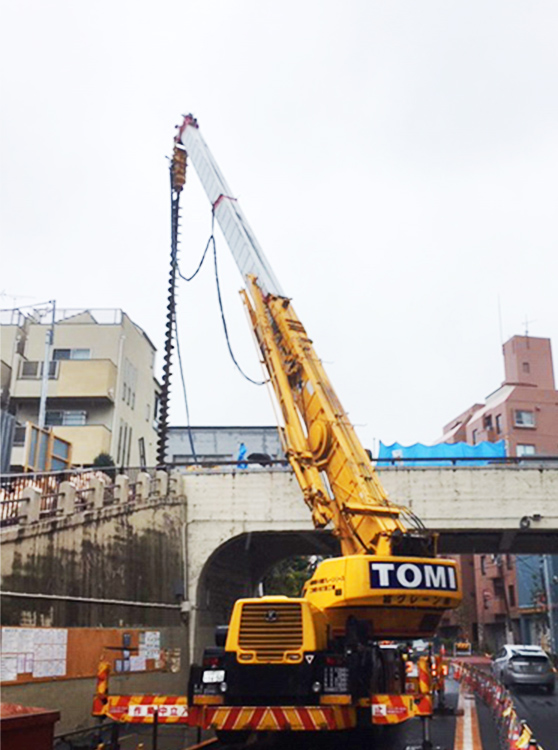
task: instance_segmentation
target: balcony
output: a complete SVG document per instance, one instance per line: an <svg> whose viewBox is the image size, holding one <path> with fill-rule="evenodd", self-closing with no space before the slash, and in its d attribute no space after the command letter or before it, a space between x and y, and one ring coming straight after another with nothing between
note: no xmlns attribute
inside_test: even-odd
<svg viewBox="0 0 558 750"><path fill-rule="evenodd" d="M65 440L69 441L72 445L72 462L74 465L91 464L95 458L101 453L110 453L111 443L111 432L105 425L85 425L81 426L56 426L52 428L55 435Z"/></svg>
<svg viewBox="0 0 558 750"><path fill-rule="evenodd" d="M116 391L117 369L115 364L110 359L91 359L87 360L64 360L51 363L47 398L103 398L114 403ZM40 398L42 363L25 362L21 363L26 367L21 369L16 382L13 395L14 398Z"/></svg>

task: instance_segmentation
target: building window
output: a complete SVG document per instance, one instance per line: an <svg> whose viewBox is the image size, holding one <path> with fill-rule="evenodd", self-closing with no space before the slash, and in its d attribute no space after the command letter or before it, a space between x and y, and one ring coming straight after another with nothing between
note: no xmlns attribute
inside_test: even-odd
<svg viewBox="0 0 558 750"><path fill-rule="evenodd" d="M13 446L22 446L25 444L26 430L26 426L22 425L17 425L14 431Z"/></svg>
<svg viewBox="0 0 558 750"><path fill-rule="evenodd" d="M40 361L29 361L25 360L21 362L19 377L21 379L41 379L42 377L44 366L44 362ZM51 361L49 364L49 379L56 379L58 376L58 365L56 361Z"/></svg>
<svg viewBox="0 0 558 750"><path fill-rule="evenodd" d="M137 381L137 370L127 358L124 360L123 373L123 377L122 400L133 409L135 408L135 401Z"/></svg>
<svg viewBox="0 0 558 750"><path fill-rule="evenodd" d="M530 373L530 367L529 362L523 362L522 365L522 369L524 373Z"/></svg>
<svg viewBox="0 0 558 750"><path fill-rule="evenodd" d="M126 422L123 422L123 430L122 449L119 462L123 467L125 464L125 460L127 440L128 426Z"/></svg>
<svg viewBox="0 0 558 750"><path fill-rule="evenodd" d="M160 399L159 394L156 393L154 396L153 420L153 425L154 429L158 429L159 423L159 415Z"/></svg>
<svg viewBox="0 0 558 750"><path fill-rule="evenodd" d="M82 360L91 358L91 350L87 348L77 348L72 350L71 359L78 359Z"/></svg>
<svg viewBox="0 0 558 750"><path fill-rule="evenodd" d="M516 448L516 454L518 457L522 456L526 456L535 455L536 453L535 444L518 444Z"/></svg>
<svg viewBox="0 0 558 750"><path fill-rule="evenodd" d="M485 559L486 561L485 555L481 555L480 560L481 574L484 575L486 574L486 564Z"/></svg>
<svg viewBox="0 0 558 750"><path fill-rule="evenodd" d="M128 435L128 443L127 450L126 463L125 465L129 467L130 465L131 448L132 440L132 428L130 425Z"/></svg>
<svg viewBox="0 0 558 750"><path fill-rule="evenodd" d="M84 411L71 411L51 410L47 410L45 416L45 426L81 426L87 424L87 413Z"/></svg>
<svg viewBox="0 0 558 750"><path fill-rule="evenodd" d="M39 367L40 363L37 361L23 361L21 365L20 378L25 379L34 379L39 377Z"/></svg>
<svg viewBox="0 0 558 750"><path fill-rule="evenodd" d="M523 410L515 410L515 426L522 427L535 428L535 416L533 411Z"/></svg>
<svg viewBox="0 0 558 750"><path fill-rule="evenodd" d="M500 414L496 415L496 430L497 434L501 434L502 432L502 416L503 415Z"/></svg>
<svg viewBox="0 0 558 750"><path fill-rule="evenodd" d="M475 428L472 432L472 444L475 445L477 444L477 434L478 432Z"/></svg>
<svg viewBox="0 0 558 750"><path fill-rule="evenodd" d="M140 437L138 441L139 457L140 462L140 466L144 471L146 467L146 458L145 441L143 437Z"/></svg>
<svg viewBox="0 0 558 750"><path fill-rule="evenodd" d="M483 419L483 426L486 431L491 431L493 430L493 426L492 415L485 415Z"/></svg>
<svg viewBox="0 0 558 750"><path fill-rule="evenodd" d="M117 456L116 461L117 465L120 465L121 461L122 442L123 434L123 422L124 421L120 420L119 433L118 441Z"/></svg>
<svg viewBox="0 0 558 750"><path fill-rule="evenodd" d="M63 425L63 411L55 411L51 410L46 412L45 417L45 426L54 426Z"/></svg>
<svg viewBox="0 0 558 750"><path fill-rule="evenodd" d="M54 361L75 359L82 360L91 358L91 350L88 348L55 348L53 351L53 357Z"/></svg>

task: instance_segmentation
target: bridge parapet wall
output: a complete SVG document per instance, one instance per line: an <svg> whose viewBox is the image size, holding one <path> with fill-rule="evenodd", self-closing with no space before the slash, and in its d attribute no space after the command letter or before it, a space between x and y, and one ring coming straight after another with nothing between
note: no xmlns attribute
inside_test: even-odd
<svg viewBox="0 0 558 750"><path fill-rule="evenodd" d="M172 607L175 611L154 608L148 623L180 622L179 598L185 597L184 614L191 608L193 624L200 625L199 615L210 610L208 590L222 587L229 598L252 591L267 563L284 556L314 552L316 543L326 552L335 546L316 533L293 473L285 468L237 470L203 469L179 472L140 472L130 476L94 477L94 481L65 479L56 486L29 487L2 502L2 559L3 589L9 591L159 603ZM441 552L558 552L558 468L534 468L514 466L466 467L388 468L379 473L392 501L408 506L429 528L440 533ZM60 601L29 600L18 605L8 598L3 610L4 624L20 624L22 617L63 625L126 622L139 615L133 607ZM226 619L227 596L207 616L208 627L218 609Z"/></svg>

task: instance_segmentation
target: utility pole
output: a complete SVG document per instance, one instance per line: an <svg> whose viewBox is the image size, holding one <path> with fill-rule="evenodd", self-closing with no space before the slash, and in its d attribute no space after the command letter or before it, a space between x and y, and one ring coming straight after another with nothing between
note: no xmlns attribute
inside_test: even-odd
<svg viewBox="0 0 558 750"><path fill-rule="evenodd" d="M549 634L549 643L552 654L556 654L556 644L554 626L554 611L553 607L554 603L553 598L553 579L552 570L550 565L551 561L551 556L547 554L542 556L542 567L548 614Z"/></svg>
<svg viewBox="0 0 558 750"><path fill-rule="evenodd" d="M52 318L51 325L47 331L45 339L45 352L43 365L40 400L38 422L39 429L44 429L45 423L49 373L50 373L51 349L53 343L56 305L55 301L50 301L52 308Z"/></svg>

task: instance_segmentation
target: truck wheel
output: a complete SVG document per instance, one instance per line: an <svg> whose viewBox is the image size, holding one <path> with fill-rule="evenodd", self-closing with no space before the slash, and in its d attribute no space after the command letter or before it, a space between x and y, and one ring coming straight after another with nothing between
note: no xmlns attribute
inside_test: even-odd
<svg viewBox="0 0 558 750"><path fill-rule="evenodd" d="M219 741L225 745L242 744L246 743L251 732L248 731L217 730L216 729L216 734Z"/></svg>

